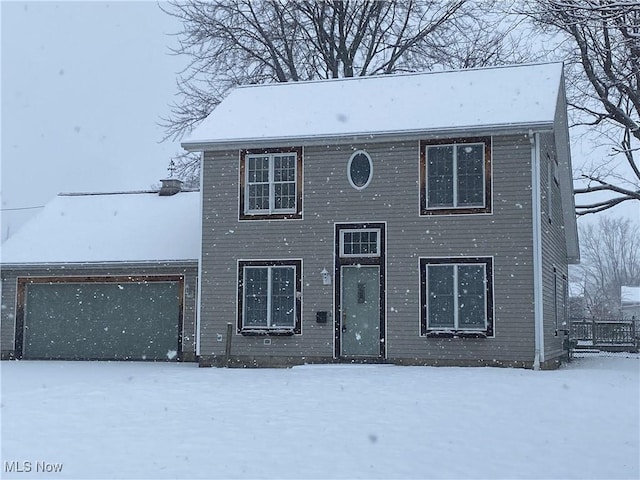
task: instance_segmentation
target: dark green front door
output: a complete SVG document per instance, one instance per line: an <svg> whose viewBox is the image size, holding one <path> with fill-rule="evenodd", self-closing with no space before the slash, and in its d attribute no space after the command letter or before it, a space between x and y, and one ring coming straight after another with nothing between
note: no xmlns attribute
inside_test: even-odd
<svg viewBox="0 0 640 480"><path fill-rule="evenodd" d="M181 281L125 281L121 281L25 283L22 328L22 357L28 359L171 360L177 359L180 348L179 344L181 309Z"/></svg>

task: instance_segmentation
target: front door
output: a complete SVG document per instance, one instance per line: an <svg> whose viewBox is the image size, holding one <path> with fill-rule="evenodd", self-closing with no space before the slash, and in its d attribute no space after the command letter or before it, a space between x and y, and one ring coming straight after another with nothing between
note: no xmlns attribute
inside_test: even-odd
<svg viewBox="0 0 640 480"><path fill-rule="evenodd" d="M380 355L380 343L381 339L380 332L381 319L380 306L380 267L376 265L366 266L341 266L341 343L341 354L348 357L357 356L376 357Z"/></svg>

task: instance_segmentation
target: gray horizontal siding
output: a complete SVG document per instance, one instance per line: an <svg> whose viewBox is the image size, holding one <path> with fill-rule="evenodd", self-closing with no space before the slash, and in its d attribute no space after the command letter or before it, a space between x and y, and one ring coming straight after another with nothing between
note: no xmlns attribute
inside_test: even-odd
<svg viewBox="0 0 640 480"><path fill-rule="evenodd" d="M15 337L15 321L17 302L17 278L22 277L46 277L57 276L61 277L82 276L122 276L151 275L185 275L185 286L189 288L190 295L184 295L184 304L182 334L182 346L185 359L193 359L195 352L195 325L197 298L197 263L174 265L161 263L156 265L142 264L119 265L113 264L102 264L77 266L73 264L44 266L3 267L1 275L2 287L2 301L0 315L1 348L4 356L13 354Z"/></svg>
<svg viewBox="0 0 640 480"><path fill-rule="evenodd" d="M542 215L541 222L542 248L543 304L545 359L553 359L563 355L563 334L556 331L556 295L562 295L562 277L567 278L568 274L566 242L564 234L564 214L560 188L550 176L549 166L557 155L554 136L550 134L542 134L541 139L541 180L541 199ZM554 277L557 277L557 283L558 293L554 289ZM551 194L551 202L548 201ZM560 330L563 325L559 325Z"/></svg>
<svg viewBox="0 0 640 480"><path fill-rule="evenodd" d="M532 361L533 355L531 187L530 144L525 135L493 138L493 214L419 217L419 139L401 142L307 147L304 152L304 200L302 220L276 221L238 221L238 151L206 153L203 175L203 248L202 273L201 355L223 355L225 345L219 340L229 322L235 326L237 315L237 259L303 259L303 307L302 336L272 338L272 345L263 345L263 337L245 337L233 334L234 355L310 356L333 357L334 329L332 320L326 324L315 324L315 311L333 311L333 286L322 285L321 269L333 271L334 227L335 222L387 222L386 278L387 288L387 354L388 358L473 359ZM419 337L419 257L461 256L494 256L495 338L441 340ZM366 189L357 192L347 181L346 168L351 152L363 148L372 156L374 177Z"/></svg>

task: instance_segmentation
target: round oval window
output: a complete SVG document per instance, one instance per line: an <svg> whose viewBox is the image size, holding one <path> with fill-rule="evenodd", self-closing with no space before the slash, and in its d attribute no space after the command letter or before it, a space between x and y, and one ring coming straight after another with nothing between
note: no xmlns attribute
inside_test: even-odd
<svg viewBox="0 0 640 480"><path fill-rule="evenodd" d="M369 183L372 177L372 163L371 159L367 153L363 151L357 151L350 158L348 166L348 178L353 187L360 190L365 188Z"/></svg>

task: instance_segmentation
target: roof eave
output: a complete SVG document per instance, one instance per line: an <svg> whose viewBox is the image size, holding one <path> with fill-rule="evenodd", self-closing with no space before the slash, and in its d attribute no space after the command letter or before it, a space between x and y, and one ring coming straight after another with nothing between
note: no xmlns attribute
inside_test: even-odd
<svg viewBox="0 0 640 480"><path fill-rule="evenodd" d="M564 86L564 74L562 74L556 103L555 138L560 170L560 182L564 231L567 255L567 259L570 264L576 264L580 263L580 247L579 243L573 182L571 152L567 110L566 96Z"/></svg>
<svg viewBox="0 0 640 480"><path fill-rule="evenodd" d="M175 266L182 265L189 266L198 264L198 258L193 259L155 260L129 260L107 261L99 261L95 260L87 261L52 262L48 261L12 262L4 262L0 263L3 270L31 270L40 269L44 267L54 267L73 268L77 267L82 268L98 268L102 267L109 268L127 266L125 267L148 266L152 265L159 266L168 265Z"/></svg>
<svg viewBox="0 0 640 480"><path fill-rule="evenodd" d="M437 129L423 129L395 131L361 132L278 137L248 137L232 139L226 139L185 141L181 143L182 148L191 152L244 148L248 148L258 145L265 148L273 146L284 147L303 145L307 146L322 145L329 143L347 143L371 141L409 140L419 138L431 138L470 135L484 136L489 135L502 135L526 133L532 130L536 132L551 131L554 126L553 120L527 123L450 127L445 127Z"/></svg>

